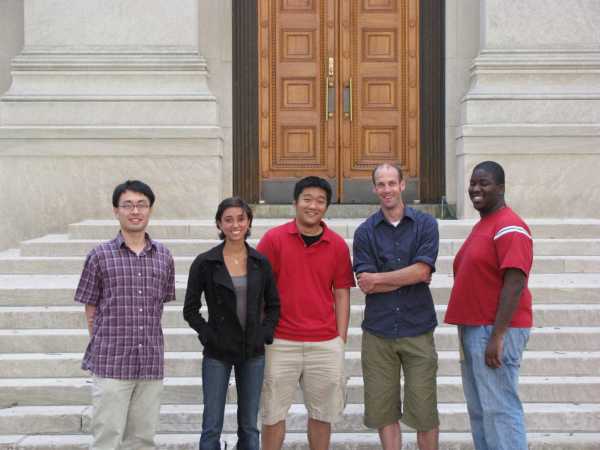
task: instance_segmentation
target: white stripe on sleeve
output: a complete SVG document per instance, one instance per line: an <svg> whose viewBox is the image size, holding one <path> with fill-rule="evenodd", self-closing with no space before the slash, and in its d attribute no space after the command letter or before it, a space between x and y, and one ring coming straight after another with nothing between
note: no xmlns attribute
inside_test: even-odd
<svg viewBox="0 0 600 450"><path fill-rule="evenodd" d="M530 235L527 231L527 230L520 226L508 226L499 230L495 235L493 239L495 240L507 234L512 233L520 233L526 236L530 239L532 239Z"/></svg>

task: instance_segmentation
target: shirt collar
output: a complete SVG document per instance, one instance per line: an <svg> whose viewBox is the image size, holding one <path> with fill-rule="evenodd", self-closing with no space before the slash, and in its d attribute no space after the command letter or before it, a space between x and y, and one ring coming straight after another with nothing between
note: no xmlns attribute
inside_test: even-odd
<svg viewBox="0 0 600 450"><path fill-rule="evenodd" d="M415 213L416 213L414 209L405 205L404 209L403 216L400 221L401 223L406 217L414 222L415 220ZM383 222L389 223L385 217L383 213L381 208L375 213L374 218L375 224L376 226Z"/></svg>
<svg viewBox="0 0 600 450"><path fill-rule="evenodd" d="M287 232L290 234L295 234L299 236L301 235L296 223L295 218L293 220L287 223L286 226ZM326 241L330 241L330 235L331 231L330 230L324 221L321 221L320 224L323 229L321 240Z"/></svg>
<svg viewBox="0 0 600 450"><path fill-rule="evenodd" d="M143 250L143 252L147 252L151 249L157 250L156 249L156 245L155 241L151 239L148 233L146 231L145 236L145 238L146 244ZM117 248L121 248L126 247L126 244L123 236L121 231L119 231L115 239L115 243L117 247Z"/></svg>

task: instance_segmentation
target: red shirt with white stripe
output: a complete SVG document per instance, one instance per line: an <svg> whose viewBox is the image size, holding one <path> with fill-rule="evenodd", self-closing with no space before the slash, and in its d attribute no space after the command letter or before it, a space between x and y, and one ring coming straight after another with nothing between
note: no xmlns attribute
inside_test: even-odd
<svg viewBox="0 0 600 450"><path fill-rule="evenodd" d="M517 308L510 323L510 327L532 327L532 296L527 286L533 258L533 244L530 230L523 220L507 206L481 219L474 227L454 259L454 283L445 318L446 323L461 325L493 325L496 318L503 281L504 271L509 268L520 269L526 276L526 282Z"/></svg>

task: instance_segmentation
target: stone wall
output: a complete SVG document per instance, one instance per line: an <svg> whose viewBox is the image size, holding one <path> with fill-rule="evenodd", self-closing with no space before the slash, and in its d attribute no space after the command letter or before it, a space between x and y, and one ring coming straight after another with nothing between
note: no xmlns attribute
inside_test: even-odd
<svg viewBox="0 0 600 450"><path fill-rule="evenodd" d="M200 52L207 61L209 74L208 79L209 89L216 98L219 106L219 122L223 137L223 164L222 173L223 197L230 196L232 192L232 108L232 19L231 0L220 0L218 1L200 1Z"/></svg>
<svg viewBox="0 0 600 450"><path fill-rule="evenodd" d="M159 217L211 217L218 200L232 192L232 71L231 1L178 0L177 8L161 0L124 0L116 3L99 0L6 0L0 3L0 94L0 176L3 184L0 193L0 249L15 245L19 240L62 229L71 221L111 216L110 194L114 185L126 178L141 177L154 187L158 196L155 214ZM457 204L460 217L475 216L465 192L472 166L483 159L496 159L507 168L507 199L523 215L529 217L600 217L600 208L591 206L600 195L600 179L594 169L600 166L600 31L600 3L594 0L446 0L446 185L448 201Z"/></svg>
<svg viewBox="0 0 600 450"><path fill-rule="evenodd" d="M68 223L88 218L105 218L111 215L110 195L115 185L127 178L139 178L148 182L158 194L155 217L211 217L223 193L223 137L217 100L209 88L207 64L199 50L200 2L196 0L178 0L177 7L161 0L123 0L117 3L98 0L24 0L24 48L12 61L12 84L0 99L0 177L5 188L0 191L0 210L8 212L0 224L0 248L14 245L20 240L49 232L63 230Z"/></svg>
<svg viewBox="0 0 600 450"><path fill-rule="evenodd" d="M521 215L529 217L600 218L600 177L596 176L600 163L600 32L597 26L600 21L600 2L592 0L486 0L482 2L481 50L474 62L471 85L462 105L461 126L457 128L457 184L458 212L461 217L475 216L465 191L472 168L480 160L493 159L504 165L507 177L507 200Z"/></svg>
<svg viewBox="0 0 600 450"><path fill-rule="evenodd" d="M23 25L23 4L22 0L3 0L0 4L0 94L6 91L9 87L11 83L10 68L10 60L19 53L23 45L23 37L24 32Z"/></svg>
<svg viewBox="0 0 600 450"><path fill-rule="evenodd" d="M457 204L457 192L456 185L457 181L456 146L457 140L456 131L460 123L460 111L461 101L468 90L470 81L470 69L479 51L480 45L480 0L446 0L445 5L446 9L445 60L446 68L445 72L446 102L445 108L446 156L446 197L450 204Z"/></svg>

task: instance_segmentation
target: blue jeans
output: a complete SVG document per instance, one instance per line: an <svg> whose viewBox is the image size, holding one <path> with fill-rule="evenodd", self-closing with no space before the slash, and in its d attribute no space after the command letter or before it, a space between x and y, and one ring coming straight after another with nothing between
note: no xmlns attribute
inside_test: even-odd
<svg viewBox="0 0 600 450"><path fill-rule="evenodd" d="M242 450L259 450L259 431L257 425L257 418L263 379L265 360L263 355L245 361L243 364L237 365L210 358L203 358L202 373L204 408L201 437L199 446L200 450L220 450L220 438L223 426L225 405L231 370L234 366L238 403L237 417L238 427L238 438L237 449Z"/></svg>
<svg viewBox="0 0 600 450"><path fill-rule="evenodd" d="M485 352L493 327L489 326L459 326L459 336L464 354L461 367L463 385L470 421L475 450L527 450L527 439L522 405L518 393L518 383L519 371L522 355L530 335L530 328L509 328L504 338L502 365L499 369L492 369L485 364Z"/></svg>

